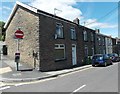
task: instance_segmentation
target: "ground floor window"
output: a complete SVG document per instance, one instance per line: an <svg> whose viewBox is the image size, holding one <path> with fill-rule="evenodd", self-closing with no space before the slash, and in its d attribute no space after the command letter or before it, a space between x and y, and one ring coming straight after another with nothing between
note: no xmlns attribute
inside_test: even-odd
<svg viewBox="0 0 120 94"><path fill-rule="evenodd" d="M94 55L94 47L92 47L92 55Z"/></svg>
<svg viewBox="0 0 120 94"><path fill-rule="evenodd" d="M55 44L55 60L60 60L65 59L65 45L63 44Z"/></svg>
<svg viewBox="0 0 120 94"><path fill-rule="evenodd" d="M84 49L85 53L85 57L89 56L88 55L88 47L86 45Z"/></svg>

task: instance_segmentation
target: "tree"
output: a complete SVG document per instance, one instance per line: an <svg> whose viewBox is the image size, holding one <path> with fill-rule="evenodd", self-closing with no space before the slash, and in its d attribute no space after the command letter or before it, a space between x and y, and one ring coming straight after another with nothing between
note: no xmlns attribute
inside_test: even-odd
<svg viewBox="0 0 120 94"><path fill-rule="evenodd" d="M3 42L5 39L5 29L4 28L5 22L1 21L0 22L0 35L1 37L0 38Z"/></svg>
<svg viewBox="0 0 120 94"><path fill-rule="evenodd" d="M2 30L4 28L5 22L1 21L0 22L0 29Z"/></svg>

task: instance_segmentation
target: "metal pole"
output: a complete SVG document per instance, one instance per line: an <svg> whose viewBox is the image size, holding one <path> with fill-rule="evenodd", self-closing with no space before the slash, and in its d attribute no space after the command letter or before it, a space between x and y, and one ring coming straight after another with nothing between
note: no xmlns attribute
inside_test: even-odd
<svg viewBox="0 0 120 94"><path fill-rule="evenodd" d="M17 71L19 71L18 63L20 63L18 61L16 62L17 66Z"/></svg>
<svg viewBox="0 0 120 94"><path fill-rule="evenodd" d="M17 52L19 52L19 39L17 39ZM19 60L18 59L16 63L17 69L18 72L19 70L19 66L18 68L19 64Z"/></svg>
<svg viewBox="0 0 120 94"><path fill-rule="evenodd" d="M19 39L17 39L17 52L19 52Z"/></svg>

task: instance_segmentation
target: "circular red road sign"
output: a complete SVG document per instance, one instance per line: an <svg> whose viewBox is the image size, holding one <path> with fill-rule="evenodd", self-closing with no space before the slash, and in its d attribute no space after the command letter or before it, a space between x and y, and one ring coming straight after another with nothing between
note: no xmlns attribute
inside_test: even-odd
<svg viewBox="0 0 120 94"><path fill-rule="evenodd" d="M23 38L24 34L23 31L19 30L18 29L15 33L15 37L18 38Z"/></svg>

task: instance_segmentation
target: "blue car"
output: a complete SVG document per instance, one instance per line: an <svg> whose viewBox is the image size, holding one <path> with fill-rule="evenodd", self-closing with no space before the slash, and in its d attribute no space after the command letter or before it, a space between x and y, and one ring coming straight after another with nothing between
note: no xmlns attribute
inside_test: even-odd
<svg viewBox="0 0 120 94"><path fill-rule="evenodd" d="M110 54L107 55L111 58L111 60L114 62L119 62L120 60L120 56L119 58L118 54L114 53Z"/></svg>
<svg viewBox="0 0 120 94"><path fill-rule="evenodd" d="M98 55L94 55L92 59L92 66L95 67L93 66L104 65L106 68L106 66L111 64L112 66L112 61L108 55L106 54L96 54Z"/></svg>

